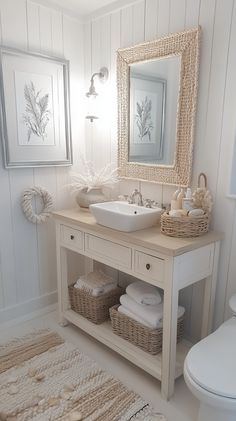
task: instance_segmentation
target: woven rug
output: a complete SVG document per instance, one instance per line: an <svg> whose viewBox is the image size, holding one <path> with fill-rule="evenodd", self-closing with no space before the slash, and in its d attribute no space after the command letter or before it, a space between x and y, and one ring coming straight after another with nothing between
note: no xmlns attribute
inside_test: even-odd
<svg viewBox="0 0 236 421"><path fill-rule="evenodd" d="M92 360L80 352L76 346L63 340L58 334L49 330L40 330L32 333L20 339L16 339L4 345L0 345L0 421L51 421L55 420L68 421L136 421L140 420L151 421L167 421L164 416L154 412L146 401L125 386L118 380L103 370Z"/></svg>

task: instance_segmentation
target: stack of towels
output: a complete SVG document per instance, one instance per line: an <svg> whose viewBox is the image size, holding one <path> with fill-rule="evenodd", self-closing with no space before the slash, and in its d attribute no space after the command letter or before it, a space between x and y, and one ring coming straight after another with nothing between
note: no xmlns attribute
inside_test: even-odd
<svg viewBox="0 0 236 421"><path fill-rule="evenodd" d="M162 297L157 287L151 285L147 283L141 281L137 281L129 285L126 289L126 293L120 297L120 305L117 311L129 317L145 326L155 329L162 327L163 319L163 302ZM178 318L184 314L185 310L182 306L178 306Z"/></svg>
<svg viewBox="0 0 236 421"><path fill-rule="evenodd" d="M84 275L80 276L76 283L75 282L74 287L85 291L92 295L92 296L97 297L105 294L117 288L117 282L111 277L106 274L101 270L96 270L92 272L91 272L86 275Z"/></svg>

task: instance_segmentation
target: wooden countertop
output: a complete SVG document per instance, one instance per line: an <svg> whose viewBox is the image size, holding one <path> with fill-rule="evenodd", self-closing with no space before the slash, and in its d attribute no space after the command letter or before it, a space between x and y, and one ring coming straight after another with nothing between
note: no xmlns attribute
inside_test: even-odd
<svg viewBox="0 0 236 421"><path fill-rule="evenodd" d="M156 225L150 228L132 232L123 232L102 226L96 223L95 219L89 210L75 209L60 210L62 211L53 212L53 217L62 221L64 224L69 223L85 229L90 230L94 233L100 233L105 236L114 241L120 241L150 249L167 255L176 256L209 244L222 239L223 238L223 234L211 231L204 235L194 238L175 238L166 236L160 233L160 225Z"/></svg>

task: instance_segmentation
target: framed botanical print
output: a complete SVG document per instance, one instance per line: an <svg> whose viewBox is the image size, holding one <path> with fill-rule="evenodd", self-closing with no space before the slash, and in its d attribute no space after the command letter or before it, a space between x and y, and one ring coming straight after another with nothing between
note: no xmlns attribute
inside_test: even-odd
<svg viewBox="0 0 236 421"><path fill-rule="evenodd" d="M1 55L0 78L0 118L1 128L0 132L3 150L5 168L35 167L39 166L72 165L72 156L70 122L69 89L69 62L66 60L2 47L0 51Z"/></svg>
<svg viewBox="0 0 236 421"><path fill-rule="evenodd" d="M155 162L162 159L163 155L163 145L164 133L165 113L166 91L166 80L156 77L148 75L138 74L131 72L130 79L130 125L129 132L130 136L129 153L129 160L132 162Z"/></svg>

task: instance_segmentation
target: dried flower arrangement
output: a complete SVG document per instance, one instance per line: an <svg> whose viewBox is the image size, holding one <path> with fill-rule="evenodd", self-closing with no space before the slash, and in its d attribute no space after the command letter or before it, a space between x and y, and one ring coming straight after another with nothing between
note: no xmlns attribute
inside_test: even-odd
<svg viewBox="0 0 236 421"><path fill-rule="evenodd" d="M83 190L88 192L92 189L101 188L105 187L108 188L113 188L114 184L118 182L117 173L117 169L114 169L112 164L108 164L99 171L97 173L95 170L92 161L86 161L82 158L82 164L83 162L84 169L83 173L71 173L72 183L68 185L73 193L77 193Z"/></svg>

